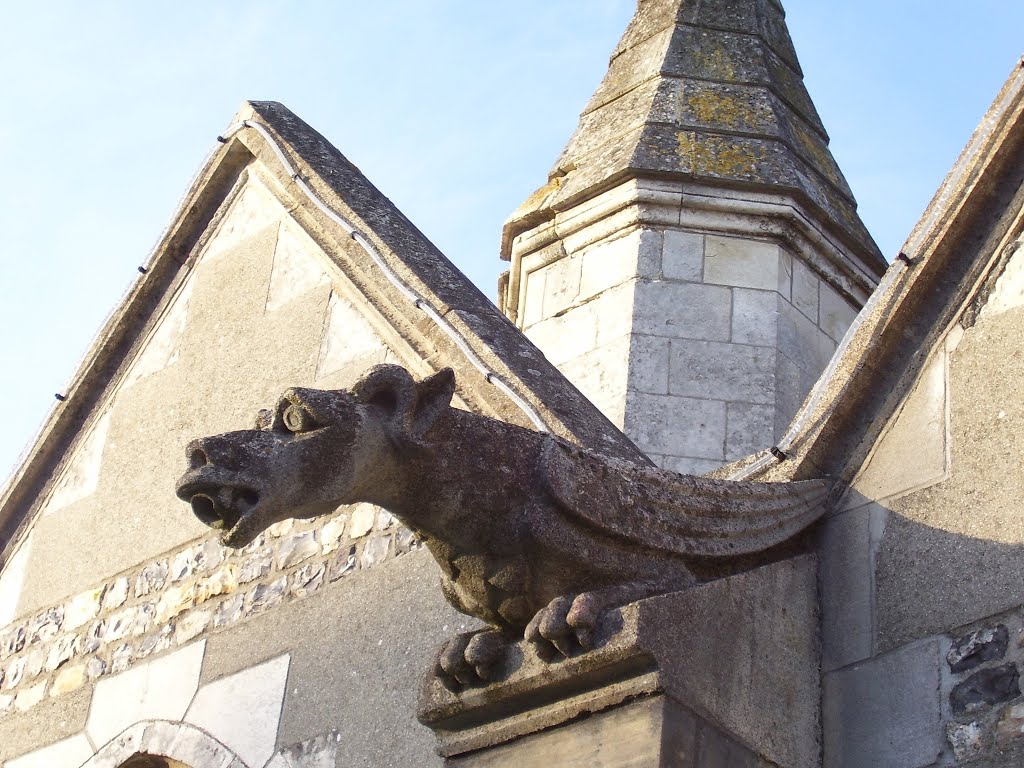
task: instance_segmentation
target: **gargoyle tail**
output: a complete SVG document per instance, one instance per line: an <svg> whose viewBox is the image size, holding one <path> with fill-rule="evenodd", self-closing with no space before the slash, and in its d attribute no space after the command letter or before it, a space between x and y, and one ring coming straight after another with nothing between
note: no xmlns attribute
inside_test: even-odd
<svg viewBox="0 0 1024 768"><path fill-rule="evenodd" d="M685 556L712 558L726 558L757 553L782 543L822 517L829 485L825 480L784 483L758 483L727 481L684 475L614 460L551 439L543 452L543 475L549 493L565 514L603 532L644 547Z"/></svg>

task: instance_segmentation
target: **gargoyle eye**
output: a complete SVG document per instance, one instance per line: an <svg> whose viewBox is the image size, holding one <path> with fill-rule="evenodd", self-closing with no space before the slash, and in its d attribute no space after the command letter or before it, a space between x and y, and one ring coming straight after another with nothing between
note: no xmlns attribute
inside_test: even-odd
<svg viewBox="0 0 1024 768"><path fill-rule="evenodd" d="M284 411L282 415L282 420L284 425L287 430L293 433L299 433L309 431L320 426L314 417L307 409L300 405L296 404L291 404Z"/></svg>

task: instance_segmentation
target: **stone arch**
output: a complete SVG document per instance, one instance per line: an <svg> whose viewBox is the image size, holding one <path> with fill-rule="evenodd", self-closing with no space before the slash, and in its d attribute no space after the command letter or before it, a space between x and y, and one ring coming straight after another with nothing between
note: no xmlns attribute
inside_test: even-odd
<svg viewBox="0 0 1024 768"><path fill-rule="evenodd" d="M138 722L128 728L101 748L79 768L205 768L209 766L217 768L252 768L227 747L208 733L192 725L185 723L153 720Z"/></svg>

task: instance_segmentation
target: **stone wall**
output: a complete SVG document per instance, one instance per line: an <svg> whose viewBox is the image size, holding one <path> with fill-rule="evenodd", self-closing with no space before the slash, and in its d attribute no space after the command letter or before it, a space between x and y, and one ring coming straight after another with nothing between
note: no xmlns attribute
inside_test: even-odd
<svg viewBox="0 0 1024 768"><path fill-rule="evenodd" d="M1024 488L1019 458L1024 452L1024 412L1019 383L1024 377L1020 340L1024 327L1024 248L1019 246L978 312L969 312L936 343L834 514L823 526L820 549L825 701L826 767L884 765L896 768L962 764L985 766L1019 765L1024 756L1019 719L1024 710L1018 684L1021 660L1021 585L1024 581L1024 545L1019 504Z"/></svg>
<svg viewBox="0 0 1024 768"><path fill-rule="evenodd" d="M680 184L637 180L564 214L564 222L519 236L512 249L521 263L518 290L519 325L553 363L663 468L700 474L775 444L856 315L859 291L804 253L797 254L781 239L754 232L744 237L726 216L702 221L703 231L682 226ZM602 213L618 205L626 208L606 217Z"/></svg>
<svg viewBox="0 0 1024 768"><path fill-rule="evenodd" d="M240 551L224 548L212 537L137 566L0 630L0 715L32 708L46 697L57 698L99 678L127 670L142 659L189 642L208 631L216 631L287 602L304 599L326 584L420 547L418 541L385 510L362 503L316 523L287 521L277 524Z"/></svg>

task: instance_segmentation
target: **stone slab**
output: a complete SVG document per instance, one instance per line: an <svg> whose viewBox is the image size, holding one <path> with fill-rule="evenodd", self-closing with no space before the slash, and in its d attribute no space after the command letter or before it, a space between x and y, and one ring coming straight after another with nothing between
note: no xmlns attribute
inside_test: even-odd
<svg viewBox="0 0 1024 768"><path fill-rule="evenodd" d="M183 717L198 688L206 641L200 641L137 666L125 672L99 681L95 688L85 731L94 744L104 744L133 723L146 719L177 721Z"/></svg>
<svg viewBox="0 0 1024 768"><path fill-rule="evenodd" d="M89 741L83 733L63 740L5 763L6 768L76 768L92 756L93 751Z"/></svg>
<svg viewBox="0 0 1024 768"><path fill-rule="evenodd" d="M570 768L762 768L765 764L757 755L667 696L657 695L643 698L586 718L491 749L446 761L449 768L519 768L523 766L556 766Z"/></svg>
<svg viewBox="0 0 1024 768"><path fill-rule="evenodd" d="M269 661L207 684L199 689L185 716L184 720L206 731L232 750L249 765L260 766L267 762L274 752L288 675L289 656L283 655ZM238 705L244 701L244 708Z"/></svg>
<svg viewBox="0 0 1024 768"><path fill-rule="evenodd" d="M937 641L930 639L857 665L825 675L823 709L824 761L829 768L917 768L930 765L938 758L944 747L944 736L941 729L940 678L940 649Z"/></svg>

